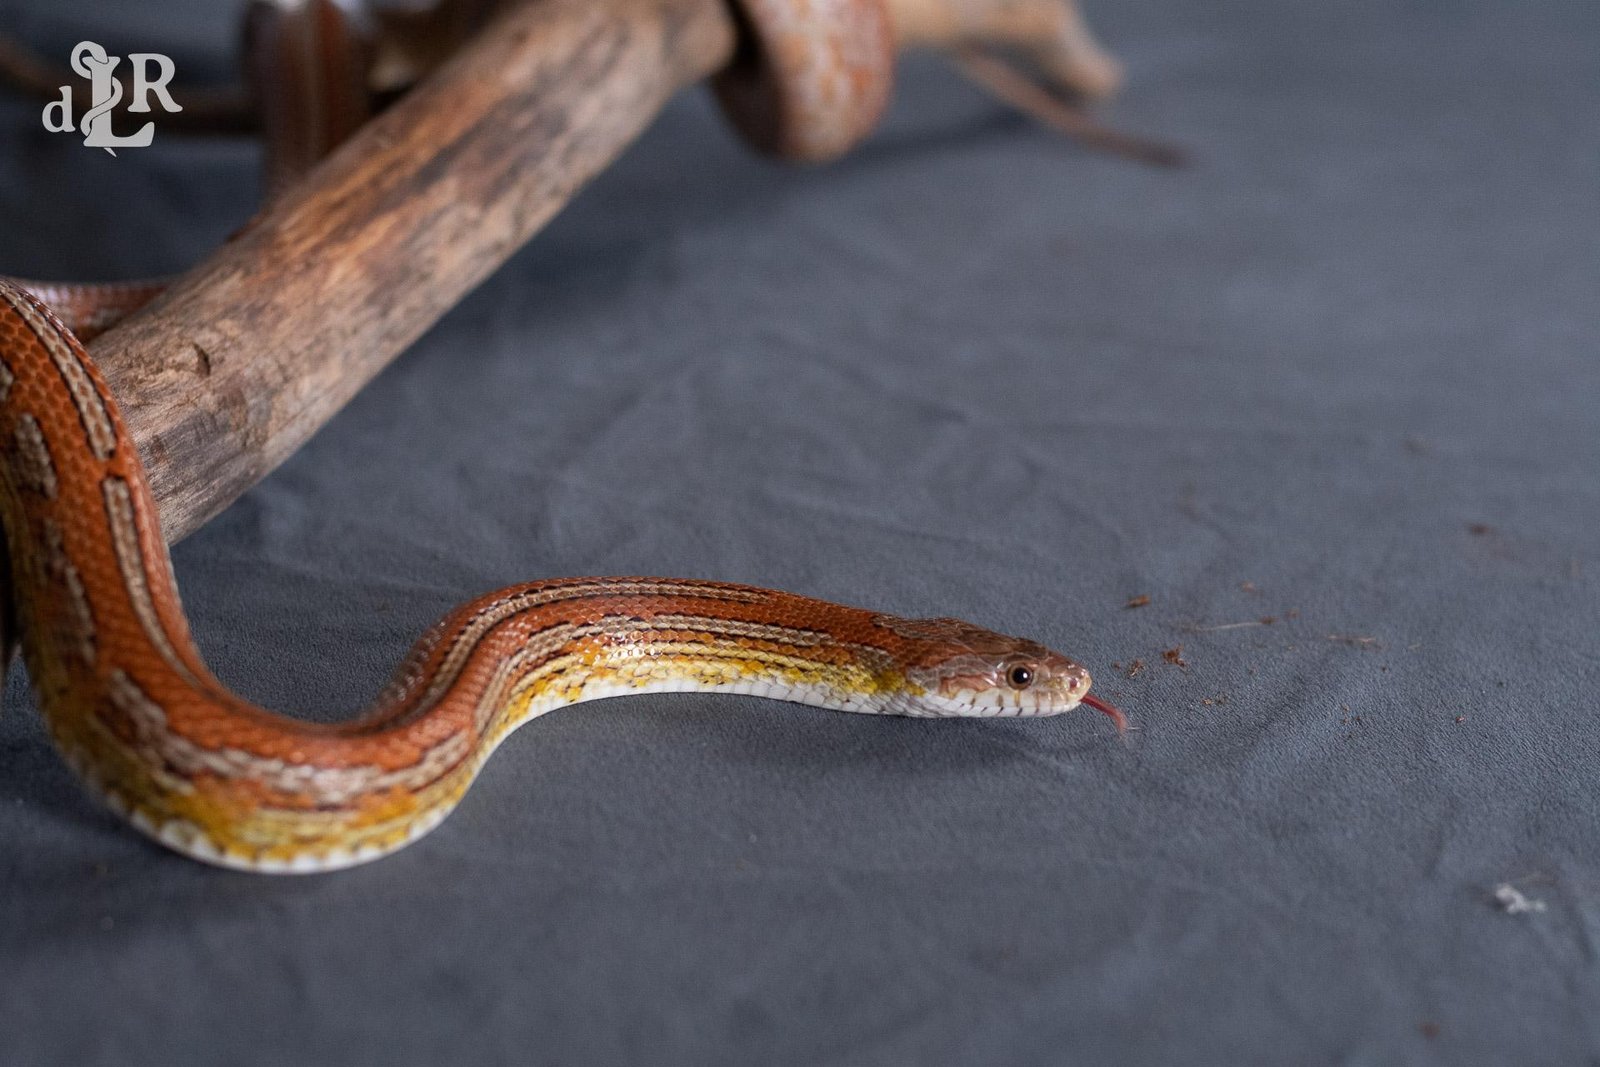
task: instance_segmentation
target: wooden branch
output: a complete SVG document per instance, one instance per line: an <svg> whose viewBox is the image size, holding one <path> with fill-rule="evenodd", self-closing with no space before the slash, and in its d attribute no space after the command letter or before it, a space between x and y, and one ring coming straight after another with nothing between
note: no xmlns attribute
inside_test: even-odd
<svg viewBox="0 0 1600 1067"><path fill-rule="evenodd" d="M148 469L169 541L190 533L275 468L341 408L361 387L524 243L641 132L675 92L725 67L734 54L738 29L729 0L527 0L510 6L469 43L319 165L213 256L177 280L166 293L95 340L90 349L117 397ZM1086 36L1072 0L892 0L906 44L952 47L978 40L1026 48L1080 74L1105 56Z"/></svg>
<svg viewBox="0 0 1600 1067"><path fill-rule="evenodd" d="M1092 99L1108 96L1120 86L1123 76L1121 64L1096 42L1075 0L892 0L896 31L902 48L925 47L952 49L975 45L1012 49L1027 57L1054 86Z"/></svg>
<svg viewBox="0 0 1600 1067"><path fill-rule="evenodd" d="M510 8L482 35L384 114L377 117L241 233L154 302L95 340L91 351L117 396L149 470L168 539L175 540L196 528L278 465L390 361L527 240L644 128L674 92L722 67L734 53L735 27L721 0L543 0Z"/></svg>

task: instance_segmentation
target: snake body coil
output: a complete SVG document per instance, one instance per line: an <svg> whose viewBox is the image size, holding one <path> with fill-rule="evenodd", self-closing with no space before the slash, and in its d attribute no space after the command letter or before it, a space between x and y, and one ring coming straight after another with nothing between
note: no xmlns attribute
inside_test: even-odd
<svg viewBox="0 0 1600 1067"><path fill-rule="evenodd" d="M1049 715L1087 703L1122 721L1119 713L1087 695L1091 680L1083 667L1041 646L950 619L903 619L768 590L704 581L642 578L583 578L537 582L491 594L454 611L417 644L388 688L362 717L333 727L296 720L258 708L227 690L203 665L180 605L156 510L138 455L103 380L74 337L38 299L0 281L0 505L26 662L55 744L82 778L139 829L179 852L217 865L265 871L318 871L364 862L399 848L432 828L455 806L495 746L518 725L552 708L625 693L700 690L755 694L842 710L921 716Z"/></svg>

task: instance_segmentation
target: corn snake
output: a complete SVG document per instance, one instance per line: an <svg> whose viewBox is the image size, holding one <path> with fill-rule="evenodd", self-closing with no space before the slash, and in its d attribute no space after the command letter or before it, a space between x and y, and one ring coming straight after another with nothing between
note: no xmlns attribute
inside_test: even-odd
<svg viewBox="0 0 1600 1067"><path fill-rule="evenodd" d="M333 727L284 717L249 704L209 674L190 636L143 467L104 382L74 335L32 294L0 280L0 504L25 660L52 739L82 780L139 830L185 855L222 866L279 873L330 870L380 857L422 836L454 808L494 748L517 726L553 708L619 694L671 691L748 693L839 710L917 716L1054 715L1088 704L1124 725L1120 712L1089 694L1090 676L1079 664L1040 645L950 619L904 619L765 589L698 580L592 577L536 582L490 594L455 610L417 643L386 690L360 718Z"/></svg>

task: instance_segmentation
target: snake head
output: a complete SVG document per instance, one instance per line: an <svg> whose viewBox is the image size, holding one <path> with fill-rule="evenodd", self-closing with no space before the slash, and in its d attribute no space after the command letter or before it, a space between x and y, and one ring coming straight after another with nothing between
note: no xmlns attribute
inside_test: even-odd
<svg viewBox="0 0 1600 1067"><path fill-rule="evenodd" d="M999 634L953 618L905 619L880 616L876 621L912 644L905 658L907 682L922 692L911 698L912 714L980 717L1057 715L1085 704L1111 717L1121 732L1127 728L1122 712L1088 694L1093 680L1085 668L1068 657L1031 640Z"/></svg>

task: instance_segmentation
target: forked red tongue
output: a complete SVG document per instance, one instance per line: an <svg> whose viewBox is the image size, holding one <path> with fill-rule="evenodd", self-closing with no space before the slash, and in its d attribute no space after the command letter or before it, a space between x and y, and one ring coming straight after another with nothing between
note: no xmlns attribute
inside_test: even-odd
<svg viewBox="0 0 1600 1067"><path fill-rule="evenodd" d="M1125 714L1115 707L1090 694L1085 694L1080 702L1111 718L1115 724L1120 734L1125 734L1128 729Z"/></svg>

